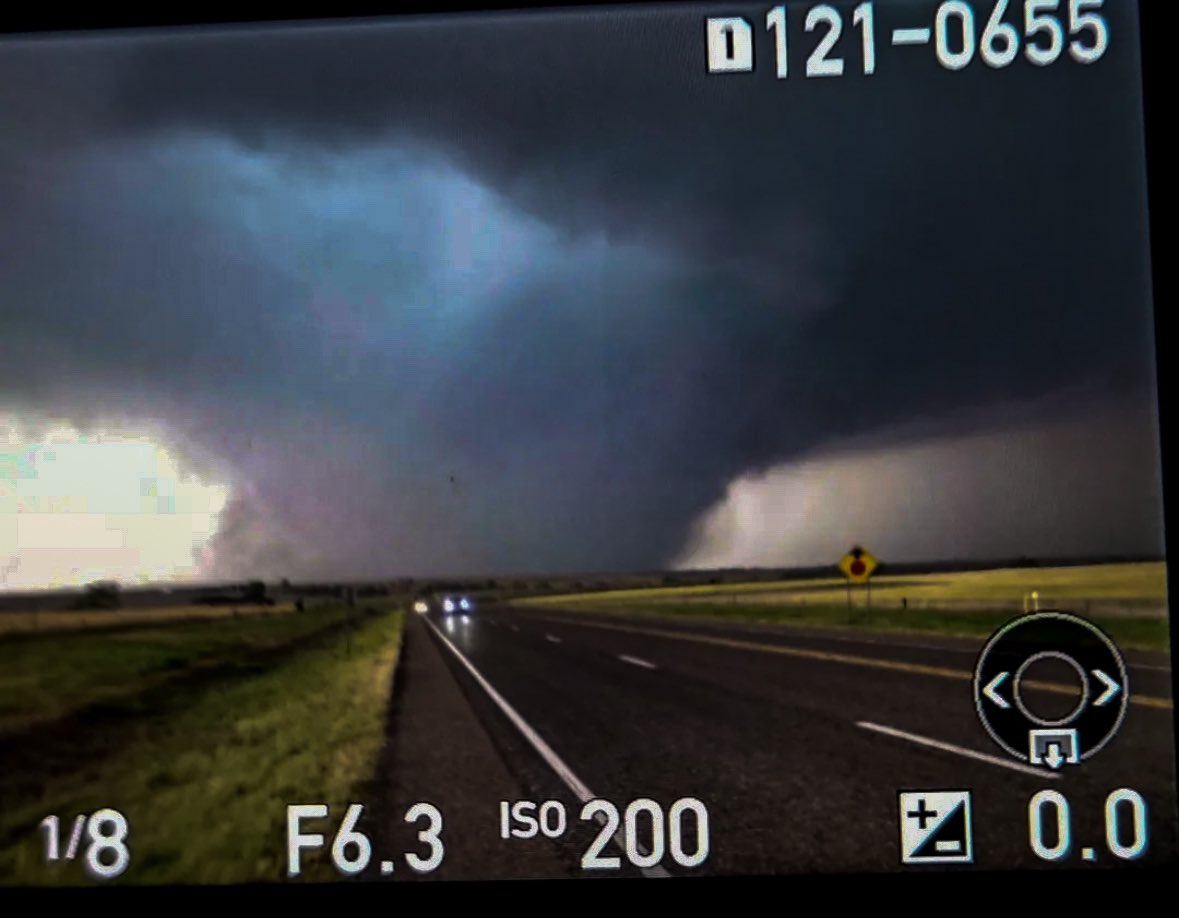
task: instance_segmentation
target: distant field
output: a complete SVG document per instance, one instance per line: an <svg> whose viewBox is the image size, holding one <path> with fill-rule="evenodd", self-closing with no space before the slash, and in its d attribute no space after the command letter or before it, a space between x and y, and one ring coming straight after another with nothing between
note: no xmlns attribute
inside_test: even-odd
<svg viewBox="0 0 1179 918"><path fill-rule="evenodd" d="M954 573L883 576L872 579L872 600L986 600L1021 601L1025 593L1038 590L1042 606L1054 600L1121 600L1162 603L1166 598L1166 568L1162 562L1047 568L1015 568ZM804 580L787 580L593 592L521 599L516 602L531 604L612 602L639 599L646 601L696 599L713 602L717 597L752 597L757 603L785 599L803 602L841 600L846 592L846 582L840 577ZM856 588L857 599L864 592Z"/></svg>
<svg viewBox="0 0 1179 918"><path fill-rule="evenodd" d="M51 611L22 611L0 612L0 637L6 634L116 627L148 623L163 623L192 620L231 618L235 615L270 614L293 611L293 604L288 602L271 606L246 604L226 606L195 605L107 610Z"/></svg>
<svg viewBox="0 0 1179 918"><path fill-rule="evenodd" d="M1022 568L885 577L872 580L872 608L867 608L864 588L854 587L852 608L848 609L846 583L842 578L692 586L610 591L517 599L513 604L602 613L633 613L670 617L704 617L734 621L904 631L920 631L985 637L1023 608L1024 596L1036 590L1041 608L1059 607L1090 616L1126 647L1163 650L1169 646L1166 610L1166 574L1163 562L1052 568Z"/></svg>
<svg viewBox="0 0 1179 918"><path fill-rule="evenodd" d="M198 673L252 666L260 654L275 651L339 624L347 609L326 606L298 614L244 615L237 619L225 612L205 621L170 621L158 617L139 627L116 630L17 635L0 638L0 734L58 718L96 704L110 704Z"/></svg>
<svg viewBox="0 0 1179 918"><path fill-rule="evenodd" d="M346 803L364 798L382 742L392 676L400 646L403 613L376 608L350 610L339 607L292 615L250 617L122 631L0 640L0 701L5 707L0 739L0 883L84 883L81 861L45 864L38 822L55 813L68 825L74 815L109 806L122 811L130 822L131 867L119 882L240 882L280 880L285 868L285 815L288 802L326 802L337 817ZM330 879L324 864L312 865L309 878Z"/></svg>

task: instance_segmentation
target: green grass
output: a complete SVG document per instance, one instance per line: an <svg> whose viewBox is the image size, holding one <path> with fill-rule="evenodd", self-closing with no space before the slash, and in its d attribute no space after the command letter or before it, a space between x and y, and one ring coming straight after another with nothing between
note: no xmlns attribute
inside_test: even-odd
<svg viewBox="0 0 1179 918"><path fill-rule="evenodd" d="M302 613L255 614L196 622L157 624L124 630L108 630L0 638L0 738L8 732L58 718L89 705L131 697L149 685L173 679L196 668L247 664L260 651L281 647L339 622L344 614L344 608L324 606Z"/></svg>
<svg viewBox="0 0 1179 918"><path fill-rule="evenodd" d="M332 632L255 675L224 679L177 712L156 721L145 718L113 754L91 761L79 760L76 769L47 779L35 798L7 799L0 811L0 882L27 884L87 882L80 861L45 864L39 822L48 814L58 814L67 827L74 815L109 806L123 812L130 824L131 867L114 883L219 883L279 880L285 876L286 806L293 803L328 803L334 826L343 815L344 804L365 800L384 738L389 689L401 641L402 612L366 616L356 627ZM323 880L331 875L321 857L307 876Z"/></svg>
<svg viewBox="0 0 1179 918"><path fill-rule="evenodd" d="M968 609L956 610L922 609L869 609L862 607L799 605L788 606L750 603L657 602L647 603L633 601L625 604L549 604L553 609L610 615L634 614L665 619L692 619L832 628L843 628L894 632L929 633L967 637L987 637L1015 615L1009 610ZM1169 650L1167 620L1152 616L1089 617L1123 647L1148 650Z"/></svg>
<svg viewBox="0 0 1179 918"><path fill-rule="evenodd" d="M513 604L606 614L636 614L674 618L706 618L715 620L911 632L924 632L973 637L985 637L1021 611L1024 597L1036 590L1041 608L1060 607L1086 615L1127 648L1169 650L1165 563L1153 562L1046 568L1020 568L873 577L871 609L866 608L864 589L856 587L852 609L847 609L845 580L837 578L645 588L514 599ZM908 608L900 608L902 599L909 600Z"/></svg>
<svg viewBox="0 0 1179 918"><path fill-rule="evenodd" d="M1000 600L1016 602L1032 590L1039 592L1042 604L1056 600L1125 600L1162 603L1167 599L1165 563L1147 562L1047 568L1018 568L926 574L873 577L872 591L874 599L949 600ZM839 597L845 589L845 581L837 576L828 578L605 591L519 599L520 604L593 604L628 601L685 600L707 602L716 597L761 603L768 598L820 603Z"/></svg>
<svg viewBox="0 0 1179 918"><path fill-rule="evenodd" d="M261 605L244 603L228 606L193 605L117 609L113 610L8 610L0 614L0 638L7 635L90 630L115 629L190 621L229 618L255 614L271 615L295 610L291 601L272 605Z"/></svg>

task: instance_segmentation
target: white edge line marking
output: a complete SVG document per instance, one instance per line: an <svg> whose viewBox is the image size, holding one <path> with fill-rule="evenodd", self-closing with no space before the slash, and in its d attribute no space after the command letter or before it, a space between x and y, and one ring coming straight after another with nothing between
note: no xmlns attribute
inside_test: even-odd
<svg viewBox="0 0 1179 918"><path fill-rule="evenodd" d="M550 634L546 634L545 639L553 643L561 643L561 638Z"/></svg>
<svg viewBox="0 0 1179 918"><path fill-rule="evenodd" d="M427 618L427 623L434 633L455 656L492 700L565 784L583 804L597 798L544 740L494 688L445 635ZM649 878L662 878L671 876L663 867L657 865L650 868L640 868L642 874ZM621 829L613 835L613 842L626 854L626 845ZM605 823L605 816L595 816L595 822ZM644 848L641 853L650 854Z"/></svg>
<svg viewBox="0 0 1179 918"><path fill-rule="evenodd" d="M931 33L929 28L895 28L892 33L891 42L893 46L901 45L924 44L929 43Z"/></svg>
<svg viewBox="0 0 1179 918"><path fill-rule="evenodd" d="M619 660L642 668L653 670L657 669L657 665L643 659L628 655L622 654L617 656Z"/></svg>
<svg viewBox="0 0 1179 918"><path fill-rule="evenodd" d="M1060 773L1026 765L959 746L889 727L865 721L856 721L858 727L947 752L1039 777L1057 779L1061 777Z"/></svg>

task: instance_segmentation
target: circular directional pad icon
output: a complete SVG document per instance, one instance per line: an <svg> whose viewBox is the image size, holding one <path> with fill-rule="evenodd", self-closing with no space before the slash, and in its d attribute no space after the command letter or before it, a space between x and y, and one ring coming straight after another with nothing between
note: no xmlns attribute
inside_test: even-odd
<svg viewBox="0 0 1179 918"><path fill-rule="evenodd" d="M995 633L981 651L974 673L974 698L979 717L991 737L1009 754L1026 762L1055 769L1087 759L1108 743L1120 727L1129 697L1128 677L1122 657L1109 637L1089 621L1066 612L1046 611L1019 617Z"/></svg>

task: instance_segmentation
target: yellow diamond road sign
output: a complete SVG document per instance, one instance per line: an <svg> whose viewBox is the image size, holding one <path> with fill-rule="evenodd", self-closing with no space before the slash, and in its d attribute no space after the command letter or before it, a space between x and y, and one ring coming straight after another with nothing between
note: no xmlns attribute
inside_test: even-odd
<svg viewBox="0 0 1179 918"><path fill-rule="evenodd" d="M872 554L860 546L855 546L841 559L838 566L848 580L854 583L866 583L879 563Z"/></svg>

